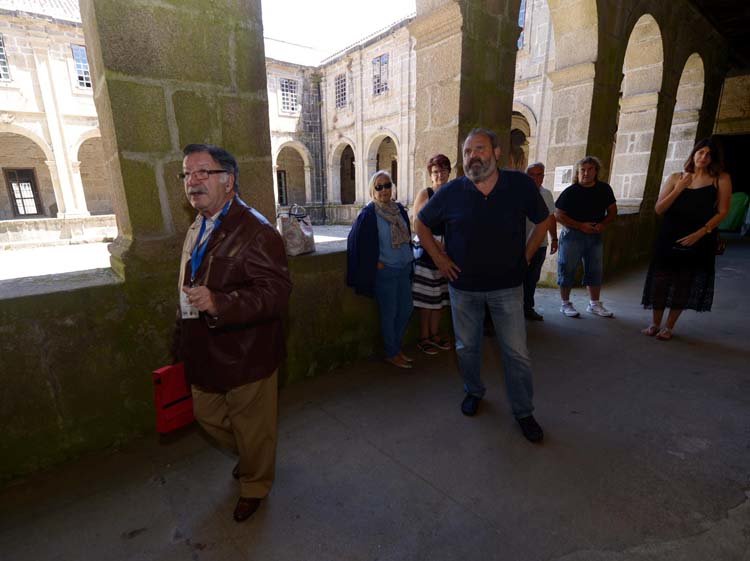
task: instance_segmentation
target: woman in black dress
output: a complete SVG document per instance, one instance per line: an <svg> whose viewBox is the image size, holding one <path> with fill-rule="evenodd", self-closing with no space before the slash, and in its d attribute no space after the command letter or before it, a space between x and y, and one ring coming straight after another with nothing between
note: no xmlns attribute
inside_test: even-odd
<svg viewBox="0 0 750 561"><path fill-rule="evenodd" d="M652 323L641 332L664 341L671 339L674 325L684 309L692 309L699 312L711 310L714 289L716 229L729 210L732 189L730 176L723 171L722 154L712 139L703 139L696 144L686 162L682 173L671 174L661 189L655 208L656 213L665 216L656 243L655 252L646 279L642 301L643 307L652 309ZM666 307L670 309L665 325L661 326Z"/></svg>

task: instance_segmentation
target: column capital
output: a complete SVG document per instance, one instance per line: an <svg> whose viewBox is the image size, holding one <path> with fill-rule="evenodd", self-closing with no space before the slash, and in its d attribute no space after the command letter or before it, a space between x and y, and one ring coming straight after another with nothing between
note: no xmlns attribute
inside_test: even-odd
<svg viewBox="0 0 750 561"><path fill-rule="evenodd" d="M441 6L433 9L424 13L420 13L408 26L409 30L414 38L421 47L425 47L431 45L436 44L445 39L461 32L463 21L459 2L451 1Z"/></svg>

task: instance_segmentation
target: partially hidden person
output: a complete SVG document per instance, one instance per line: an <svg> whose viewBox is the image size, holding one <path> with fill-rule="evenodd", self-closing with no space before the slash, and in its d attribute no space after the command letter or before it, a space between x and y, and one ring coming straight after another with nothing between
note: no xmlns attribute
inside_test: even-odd
<svg viewBox="0 0 750 561"><path fill-rule="evenodd" d="M544 236L540 245L529 264L524 281L524 315L527 320L538 321L543 321L543 316L535 310L535 291L547 253L548 237L550 237L550 255L554 255L558 249L558 241L557 224L554 216L555 204L552 193L543 186L545 167L542 162L535 162L528 167L526 172L536 185L550 213L548 236ZM535 227L534 223L527 218L526 223L526 236L528 240L533 234Z"/></svg>
<svg viewBox="0 0 750 561"><path fill-rule="evenodd" d="M420 333L417 349L428 355L434 355L443 350L448 350L452 348L450 341L446 336L440 334L440 326L443 308L449 305L448 279L442 275L432 260L428 252L424 251L417 239L417 250L419 254L416 260L412 289L414 306L419 309ZM441 187L447 183L451 172L451 163L447 156L440 153L430 158L427 164L431 185L420 190L415 197L412 216L416 217L424 206ZM444 251L443 236L433 236L440 249Z"/></svg>

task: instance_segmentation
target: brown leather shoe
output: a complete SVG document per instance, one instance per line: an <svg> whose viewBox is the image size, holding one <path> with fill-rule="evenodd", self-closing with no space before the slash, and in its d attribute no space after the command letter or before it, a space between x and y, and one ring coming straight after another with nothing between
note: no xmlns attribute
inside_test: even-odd
<svg viewBox="0 0 750 561"><path fill-rule="evenodd" d="M258 498L254 498L240 497L235 508L233 515L235 521L240 522L244 521L254 514L260 505L262 499Z"/></svg>

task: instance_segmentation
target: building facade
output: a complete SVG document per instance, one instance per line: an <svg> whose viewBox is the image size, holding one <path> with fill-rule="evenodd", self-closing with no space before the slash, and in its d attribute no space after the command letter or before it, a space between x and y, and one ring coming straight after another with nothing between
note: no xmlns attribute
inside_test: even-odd
<svg viewBox="0 0 750 561"><path fill-rule="evenodd" d="M0 4L0 169L0 244L6 247L75 241L90 241L115 238L117 232L107 177L104 164L97 115L92 96L92 79L76 2L36 3L37 13L13 9L20 3L3 0Z"/></svg>

